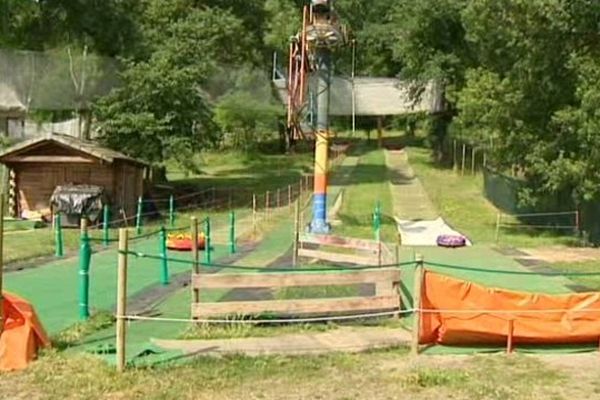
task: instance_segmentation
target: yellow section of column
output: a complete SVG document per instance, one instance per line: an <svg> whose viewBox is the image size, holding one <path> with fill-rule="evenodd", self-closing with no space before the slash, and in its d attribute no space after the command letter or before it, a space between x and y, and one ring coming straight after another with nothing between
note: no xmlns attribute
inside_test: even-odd
<svg viewBox="0 0 600 400"><path fill-rule="evenodd" d="M315 167L314 172L316 176L320 174L327 175L328 157L328 136L329 136L327 131L320 131L316 133L315 158Z"/></svg>

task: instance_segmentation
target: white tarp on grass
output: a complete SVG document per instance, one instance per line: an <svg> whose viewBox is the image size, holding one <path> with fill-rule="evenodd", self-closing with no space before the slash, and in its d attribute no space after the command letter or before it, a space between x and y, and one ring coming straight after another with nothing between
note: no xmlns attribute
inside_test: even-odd
<svg viewBox="0 0 600 400"><path fill-rule="evenodd" d="M466 237L466 245L469 246L473 243L464 235L454 230L440 217L434 220L402 220L395 217L398 227L398 231L401 236L401 245L412 246L437 246L437 239L439 235L458 235Z"/></svg>

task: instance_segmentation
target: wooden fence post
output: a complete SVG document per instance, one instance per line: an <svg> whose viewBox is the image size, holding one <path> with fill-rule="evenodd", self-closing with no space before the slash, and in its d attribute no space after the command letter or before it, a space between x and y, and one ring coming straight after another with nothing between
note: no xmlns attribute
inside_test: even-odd
<svg viewBox="0 0 600 400"><path fill-rule="evenodd" d="M253 236L255 237L257 233L257 202L256 195L257 194L253 193L252 198L252 216L253 232Z"/></svg>
<svg viewBox="0 0 600 400"><path fill-rule="evenodd" d="M265 204L265 218L268 219L269 215L269 210L270 196L270 192L268 191L266 191Z"/></svg>
<svg viewBox="0 0 600 400"><path fill-rule="evenodd" d="M298 257L299 231L300 227L300 208L299 204L301 199L297 199L295 203L295 219L294 217L295 223L294 229L293 250L293 257L292 264L294 267L297 265Z"/></svg>
<svg viewBox="0 0 600 400"><path fill-rule="evenodd" d="M464 176L465 168L466 149L466 144L463 143L462 147L462 151L461 170L461 176Z"/></svg>
<svg viewBox="0 0 600 400"><path fill-rule="evenodd" d="M495 234L495 243L498 244L500 231L501 217L501 213L497 213L496 225Z"/></svg>
<svg viewBox="0 0 600 400"><path fill-rule="evenodd" d="M472 147L471 158L471 174L474 175L475 173L475 162L476 148L474 147Z"/></svg>
<svg viewBox="0 0 600 400"><path fill-rule="evenodd" d="M513 351L513 346L514 326L514 319L511 317L508 321L507 342L506 349L506 353L510 355Z"/></svg>
<svg viewBox="0 0 600 400"><path fill-rule="evenodd" d="M457 141L455 140L453 140L453 169L456 173L457 169Z"/></svg>
<svg viewBox="0 0 600 400"><path fill-rule="evenodd" d="M424 262L422 254L417 254L416 259L416 263L414 275L413 300L413 307L414 311L413 316L413 324L412 335L411 352L414 356L419 354L419 342L421 322L422 315L421 306L421 301L422 287L424 272Z"/></svg>
<svg viewBox="0 0 600 400"><path fill-rule="evenodd" d="M128 230L122 227L119 231L119 244L118 267L117 297L116 320L116 363L118 372L123 372L126 365L126 319L127 307L126 309L127 292L128 244Z"/></svg>
<svg viewBox="0 0 600 400"><path fill-rule="evenodd" d="M277 209L279 209L281 205L281 190L279 187L277 190L276 205Z"/></svg>
<svg viewBox="0 0 600 400"><path fill-rule="evenodd" d="M200 272L199 256L198 245L198 221L196 217L191 217L191 221L190 230L192 242L193 270L193 274L199 274ZM200 297L199 290L192 284L193 292L193 299L194 303L199 303ZM207 237L205 235L205 247L208 247ZM204 250L207 251L208 249Z"/></svg>

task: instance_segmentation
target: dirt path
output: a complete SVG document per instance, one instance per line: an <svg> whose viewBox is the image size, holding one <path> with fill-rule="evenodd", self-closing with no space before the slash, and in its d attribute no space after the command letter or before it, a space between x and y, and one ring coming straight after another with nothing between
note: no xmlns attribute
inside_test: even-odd
<svg viewBox="0 0 600 400"><path fill-rule="evenodd" d="M439 216L434 206L428 196L420 181L416 176L408 160L408 156L406 150L385 150L386 165L390 174L390 189L392 193L393 201L393 211L395 216L401 219L412 220L431 220L435 219Z"/></svg>

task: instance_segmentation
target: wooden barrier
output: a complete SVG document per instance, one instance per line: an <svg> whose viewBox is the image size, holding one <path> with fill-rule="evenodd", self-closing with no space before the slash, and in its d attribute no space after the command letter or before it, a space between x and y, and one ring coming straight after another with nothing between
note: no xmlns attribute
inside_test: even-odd
<svg viewBox="0 0 600 400"><path fill-rule="evenodd" d="M319 259L326 261L344 263L350 263L360 265L379 265L386 260L392 262L389 256L391 253L386 245L377 241L353 238L348 238L330 235L315 235L305 234L298 237L299 245L298 256L302 257ZM355 251L353 253L343 252L335 252L320 250L321 246Z"/></svg>
<svg viewBox="0 0 600 400"><path fill-rule="evenodd" d="M376 265L378 261L377 257L369 257L361 256L353 254L330 252L319 250L315 250L303 248L298 249L298 256L300 257L311 258L326 261L337 263L347 263L361 265Z"/></svg>
<svg viewBox="0 0 600 400"><path fill-rule="evenodd" d="M331 272L289 273L225 274L192 274L192 288L199 291L218 288L224 289L245 288L274 288L363 284L373 284L375 288L375 296L334 298L275 300L257 301L214 302L210 303L193 302L192 307L192 318L197 318L232 315L247 315L269 313L298 316L360 313L383 310L400 310L401 305L398 290L398 285L400 281L400 271L395 268L384 268L376 270L366 270Z"/></svg>

